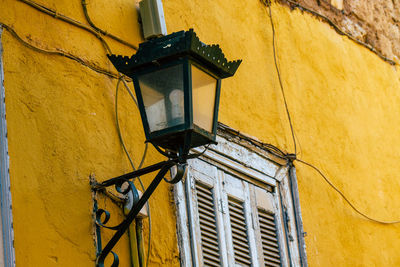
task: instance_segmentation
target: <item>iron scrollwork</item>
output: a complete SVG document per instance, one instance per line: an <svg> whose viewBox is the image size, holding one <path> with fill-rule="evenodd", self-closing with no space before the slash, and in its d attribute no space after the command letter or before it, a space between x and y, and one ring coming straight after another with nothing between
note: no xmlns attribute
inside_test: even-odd
<svg viewBox="0 0 400 267"><path fill-rule="evenodd" d="M170 180L167 182L174 183L179 182L184 176L186 168L186 160L170 159L133 172L122 175L105 181L101 183L94 182L92 185L92 189L96 192L112 186L121 194L125 196L129 193L132 193L133 197L133 205L126 217L120 224L113 226L106 225L108 224L111 214L106 210L98 208L96 199L94 205L97 242L97 254L96 267L104 267L104 262L107 256L111 253L113 256L113 262L111 267L117 267L119 264L119 260L118 256L115 252L111 251L129 227L140 211L146 203L151 195L163 179L166 174L173 166L177 167L176 175ZM138 192L131 179L150 173L157 171L159 171L140 199ZM104 228L115 231L113 236L103 248L102 243L100 229ZM123 184L128 183L127 187L123 190Z"/></svg>

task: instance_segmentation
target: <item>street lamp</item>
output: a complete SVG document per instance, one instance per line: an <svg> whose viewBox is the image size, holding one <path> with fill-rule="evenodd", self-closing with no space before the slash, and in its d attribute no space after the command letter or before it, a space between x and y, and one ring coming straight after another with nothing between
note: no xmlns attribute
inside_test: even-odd
<svg viewBox="0 0 400 267"><path fill-rule="evenodd" d="M146 140L155 146L158 151L169 158L169 160L108 180L100 184L93 185L93 190L100 190L113 185L121 192L126 194L129 190L135 191L133 183L129 183L128 190L121 191L121 185L130 179L153 171L160 170L150 185L121 224L112 228L117 231L104 249L98 249L97 266L104 266L104 259L111 252L114 256L113 266L118 266L118 258L111 250L151 195L169 169L177 165L177 175L172 179L173 183L179 182L184 174L187 159L193 157L189 152L191 148L215 143L217 130L218 112L221 84L221 79L233 76L242 61L228 61L218 45L206 45L200 41L195 32L191 29L188 31L181 31L142 43L136 54L131 57L111 55L107 56L118 71L132 78L145 134ZM104 227L107 221L99 219L105 212L104 210L98 209L96 223L100 227Z"/></svg>
<svg viewBox="0 0 400 267"><path fill-rule="evenodd" d="M154 145L180 153L187 153L189 149L195 147L215 142L217 126L218 112L221 83L221 79L233 76L241 61L228 62L218 45L206 45L200 41L195 32L191 30L178 32L140 44L139 48L136 54L130 58L112 55L109 58L118 71L133 79L134 85L144 129L147 141Z"/></svg>

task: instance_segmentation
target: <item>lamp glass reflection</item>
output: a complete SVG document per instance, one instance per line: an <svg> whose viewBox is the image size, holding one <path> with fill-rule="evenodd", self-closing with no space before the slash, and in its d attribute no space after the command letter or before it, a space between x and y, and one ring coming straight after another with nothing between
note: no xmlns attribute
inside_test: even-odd
<svg viewBox="0 0 400 267"><path fill-rule="evenodd" d="M191 64L192 82L193 111L193 120L194 124L200 127L209 132L212 132L215 103L216 92L217 80L208 74Z"/></svg>
<svg viewBox="0 0 400 267"><path fill-rule="evenodd" d="M179 125L184 123L184 98L183 65L177 65L175 66L169 67L153 72L141 75L138 78L150 131L153 132Z"/></svg>

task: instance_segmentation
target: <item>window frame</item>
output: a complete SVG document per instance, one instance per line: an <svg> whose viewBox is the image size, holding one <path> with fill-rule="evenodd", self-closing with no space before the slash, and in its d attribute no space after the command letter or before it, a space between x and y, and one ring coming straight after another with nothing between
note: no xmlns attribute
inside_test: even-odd
<svg viewBox="0 0 400 267"><path fill-rule="evenodd" d="M251 185L264 188L272 193L277 206L276 217L279 221L277 225L279 232L279 242L281 254L282 266L307 266L302 225L298 200L297 183L295 177L289 177L295 173L292 165L285 160L278 158L254 145L247 138L243 139L220 128L217 137L218 145L212 146L198 159L189 161L189 167L185 182L175 185L175 194L177 218L178 241L181 257L181 266L202 266L198 261L200 255L196 242L192 242L191 237L196 235L196 215L191 213L196 212L195 201L186 201L193 198L191 185L194 185L193 174L197 160L215 168L213 175L217 175L219 179L216 183L217 191L221 192L221 173L228 172ZM220 238L220 248L223 262L228 262L230 248L226 244L226 236ZM250 215L255 228L258 224L256 212L257 207L252 206ZM255 246L258 251L257 260L260 261L260 244L259 240L249 242L256 242ZM221 218L217 218L218 227L222 227ZM217 195L215 202L218 202L221 196ZM290 219L285 227L285 218ZM215 203L217 208L221 208L219 203Z"/></svg>

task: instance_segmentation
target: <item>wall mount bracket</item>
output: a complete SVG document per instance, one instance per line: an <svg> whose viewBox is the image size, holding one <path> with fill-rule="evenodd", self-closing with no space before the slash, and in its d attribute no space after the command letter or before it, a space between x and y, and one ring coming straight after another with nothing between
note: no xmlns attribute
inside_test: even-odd
<svg viewBox="0 0 400 267"><path fill-rule="evenodd" d="M119 264L119 260L118 255L114 252L112 250L137 216L152 194L163 179L166 174L172 167L176 166L177 168L176 175L167 183L178 183L184 177L187 164L186 165L186 160L171 159L119 176L100 183L92 182L92 190L95 192L103 190L108 187L115 186L115 188L121 195L126 195L131 191L137 202L133 204L132 208L121 223L115 226L108 226L107 224L110 218L110 213L106 210L98 208L96 199L94 202L95 222L97 241L96 239L97 251L96 267L104 267L104 262L107 256L111 253L113 256L113 262L111 267L117 267ZM138 193L131 179L157 171L158 171L154 179L143 194L141 198L139 198ZM115 231L115 233L104 247L102 247L101 228L103 228ZM127 189L122 189L122 184L128 183Z"/></svg>

